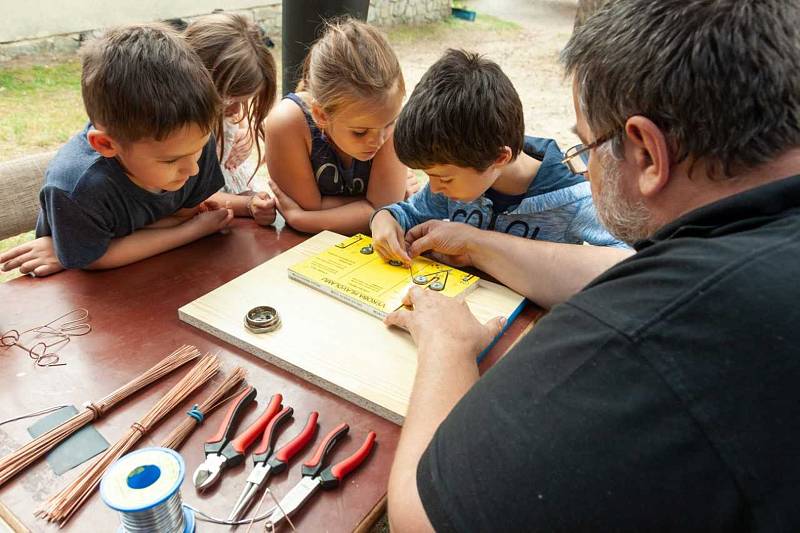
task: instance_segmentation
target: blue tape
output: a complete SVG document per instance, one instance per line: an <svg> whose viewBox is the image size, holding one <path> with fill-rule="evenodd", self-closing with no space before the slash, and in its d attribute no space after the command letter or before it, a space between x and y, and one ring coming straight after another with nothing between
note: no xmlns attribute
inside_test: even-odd
<svg viewBox="0 0 800 533"><path fill-rule="evenodd" d="M198 424L202 423L204 419L204 414L198 409L198 405L196 403L189 412L187 410L187 415L195 419Z"/></svg>

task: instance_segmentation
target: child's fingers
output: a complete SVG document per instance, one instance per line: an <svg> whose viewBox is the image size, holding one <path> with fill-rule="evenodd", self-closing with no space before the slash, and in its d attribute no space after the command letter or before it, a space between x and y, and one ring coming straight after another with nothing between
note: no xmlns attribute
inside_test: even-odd
<svg viewBox="0 0 800 533"><path fill-rule="evenodd" d="M0 264L5 263L22 254L29 253L32 249L32 245L29 243L20 245L8 250L2 254L0 254Z"/></svg>
<svg viewBox="0 0 800 533"><path fill-rule="evenodd" d="M392 255L393 255L395 259L402 261L407 267L411 263L411 259L406 251L402 245L397 241L395 240L390 243Z"/></svg>
<svg viewBox="0 0 800 533"><path fill-rule="evenodd" d="M42 277L50 275L65 270L61 264L46 264L35 267L32 272L36 277Z"/></svg>
<svg viewBox="0 0 800 533"><path fill-rule="evenodd" d="M26 253L23 253L9 260L2 264L1 271L10 271L22 266L25 263L35 258L35 254L31 251L27 251Z"/></svg>

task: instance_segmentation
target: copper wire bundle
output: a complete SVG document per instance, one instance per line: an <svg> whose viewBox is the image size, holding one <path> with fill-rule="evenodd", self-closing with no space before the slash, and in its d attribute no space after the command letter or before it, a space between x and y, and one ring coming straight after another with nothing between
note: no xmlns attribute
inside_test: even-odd
<svg viewBox="0 0 800 533"><path fill-rule="evenodd" d="M231 390L240 384L246 378L246 371L241 367L237 367L232 373L228 375L212 394L201 403L193 408L192 412L199 412L201 417L207 416L219 407L235 396L237 394L229 394ZM178 425L164 440L161 444L162 447L173 449L177 451L198 425L202 423L202 418L194 418L191 414L187 418Z"/></svg>
<svg viewBox="0 0 800 533"><path fill-rule="evenodd" d="M184 364L200 356L200 352L193 346L184 345L158 363L140 376L98 401L86 404L85 409L60 425L33 440L17 450L0 459L0 486L1 486L62 441L86 425L106 414L114 406L134 393L167 375Z"/></svg>
<svg viewBox="0 0 800 533"><path fill-rule="evenodd" d="M108 449L70 484L47 501L42 508L36 511L36 516L63 526L80 506L85 502L98 486L104 473L110 465L128 451L159 421L182 402L200 386L206 383L218 371L220 364L218 356L209 354L200 359L190 372L171 389L137 422L133 423L127 433L118 441Z"/></svg>

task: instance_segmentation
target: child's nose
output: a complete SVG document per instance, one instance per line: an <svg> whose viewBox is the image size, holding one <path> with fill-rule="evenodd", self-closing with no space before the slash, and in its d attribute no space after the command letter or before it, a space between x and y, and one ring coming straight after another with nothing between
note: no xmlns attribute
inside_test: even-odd
<svg viewBox="0 0 800 533"><path fill-rule="evenodd" d="M188 176L193 176L199 173L199 169L198 160L193 158L189 158L189 160L183 165L181 169L182 173Z"/></svg>

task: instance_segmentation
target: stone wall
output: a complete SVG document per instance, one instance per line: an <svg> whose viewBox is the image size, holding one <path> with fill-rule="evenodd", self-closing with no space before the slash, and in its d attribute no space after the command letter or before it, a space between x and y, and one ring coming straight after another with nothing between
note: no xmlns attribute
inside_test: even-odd
<svg viewBox="0 0 800 533"><path fill-rule="evenodd" d="M382 26L389 26L401 24L418 24L439 21L451 15L451 0L371 0L368 18L369 22Z"/></svg>
<svg viewBox="0 0 800 533"><path fill-rule="evenodd" d="M24 55L47 53L60 53L74 51L79 47L81 42L95 34L100 28L113 24L142 22L177 17L190 21L211 11L202 9L206 1L196 3L192 10L181 16L174 11L174 3L159 3L165 5L173 5L173 11L158 10L147 16L142 15L140 11L132 12L128 16L119 14L113 21L85 19L80 24L66 14L64 19L70 22L63 34L52 31L59 26L45 26L48 30L41 28L28 30L37 38L27 39L18 39L7 42L2 41L9 36L0 32L0 62ZM370 0L368 22L381 26L390 26L404 24L420 24L442 20L450 15L451 0ZM280 41L281 29L281 0L228 0L225 5L239 6L225 11L238 12L251 17L264 28L266 32L276 43ZM72 3L91 4L92 0L74 0L61 3L62 9L67 9ZM24 18L32 18L31 11L28 10ZM20 13L11 13L18 18L23 18ZM50 35L42 35L42 31L50 31Z"/></svg>

